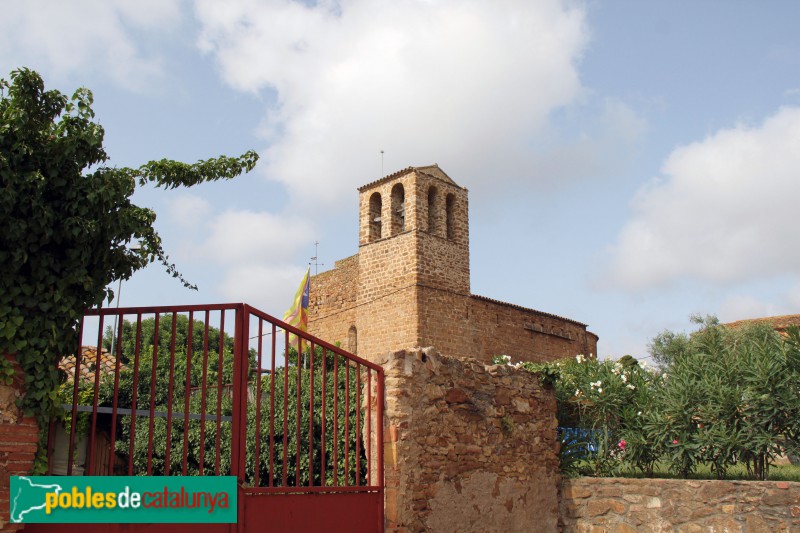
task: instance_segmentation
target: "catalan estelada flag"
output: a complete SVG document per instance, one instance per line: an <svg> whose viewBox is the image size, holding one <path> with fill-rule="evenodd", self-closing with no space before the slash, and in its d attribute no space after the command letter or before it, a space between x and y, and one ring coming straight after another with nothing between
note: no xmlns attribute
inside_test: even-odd
<svg viewBox="0 0 800 533"><path fill-rule="evenodd" d="M284 313L283 321L303 331L307 331L308 319L308 310L310 286L310 267L309 267L295 295L292 306ZM301 349L298 337L292 334L290 336L290 345L300 351Z"/></svg>

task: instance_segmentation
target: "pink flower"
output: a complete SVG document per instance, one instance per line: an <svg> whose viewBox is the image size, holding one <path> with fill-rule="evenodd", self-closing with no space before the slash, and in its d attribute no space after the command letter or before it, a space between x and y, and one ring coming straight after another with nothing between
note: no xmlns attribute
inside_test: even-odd
<svg viewBox="0 0 800 533"><path fill-rule="evenodd" d="M673 442L673 444L677 444L679 443L678 439L674 439Z"/></svg>
<svg viewBox="0 0 800 533"><path fill-rule="evenodd" d="M624 451L626 449L627 443L624 439L623 439L619 441L618 446L620 449Z"/></svg>

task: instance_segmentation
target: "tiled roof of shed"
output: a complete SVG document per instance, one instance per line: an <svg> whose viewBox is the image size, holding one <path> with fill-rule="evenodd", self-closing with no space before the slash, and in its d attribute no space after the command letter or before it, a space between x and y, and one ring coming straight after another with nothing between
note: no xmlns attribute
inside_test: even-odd
<svg viewBox="0 0 800 533"><path fill-rule="evenodd" d="M782 315L778 316L741 320L724 324L726 327L735 328L750 324L769 324L777 331L782 332L792 325L800 327L800 315Z"/></svg>
<svg viewBox="0 0 800 533"><path fill-rule="evenodd" d="M95 368L97 365L97 348L94 346L81 346L81 355L80 376L81 382L94 382L95 378ZM116 361L116 357L103 348L100 354L100 365L101 375L113 375L115 371ZM76 362L76 358L74 354L63 357L59 364L59 368L66 372L68 382L72 382L74 378ZM126 369L126 365L120 363L120 370Z"/></svg>
<svg viewBox="0 0 800 533"><path fill-rule="evenodd" d="M457 184L442 170L435 164L424 166L410 166L383 177L377 180L357 188L359 192L385 182L407 174L414 171L442 181L451 185L461 188L464 188Z"/></svg>

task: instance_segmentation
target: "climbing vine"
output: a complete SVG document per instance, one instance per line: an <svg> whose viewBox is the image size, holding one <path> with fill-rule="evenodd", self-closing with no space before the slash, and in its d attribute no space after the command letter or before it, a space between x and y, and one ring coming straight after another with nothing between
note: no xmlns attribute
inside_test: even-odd
<svg viewBox="0 0 800 533"><path fill-rule="evenodd" d="M94 119L92 92L80 87L70 99L56 90L46 90L40 74L24 68L11 72L10 81L0 80L0 269L0 354L14 354L24 374L25 393L20 406L27 415L35 415L42 428L51 414L56 414L59 380L57 363L64 354L74 352L78 341L76 327L84 310L114 296L109 285L158 260L170 274L189 288L194 288L169 261L154 225L157 214L130 201L136 187L151 184L168 189L235 177L253 169L259 156L251 150L239 157L219 157L188 164L164 159L147 163L137 168L118 168L107 166L108 156L103 147L104 130ZM142 245L136 251L129 246L134 239Z"/></svg>

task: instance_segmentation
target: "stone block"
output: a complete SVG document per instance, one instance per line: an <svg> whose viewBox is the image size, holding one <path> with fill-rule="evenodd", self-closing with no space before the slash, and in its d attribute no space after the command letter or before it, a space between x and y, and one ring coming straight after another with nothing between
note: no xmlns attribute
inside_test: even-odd
<svg viewBox="0 0 800 533"><path fill-rule="evenodd" d="M662 504L661 499L657 497L651 497L646 499L645 503L645 507L648 509L661 508Z"/></svg>
<svg viewBox="0 0 800 533"><path fill-rule="evenodd" d="M789 490L780 490L770 489L762 498L762 504L769 506L786 506L795 503L795 498Z"/></svg>
<svg viewBox="0 0 800 533"><path fill-rule="evenodd" d="M620 514L625 511L625 505L615 500L611 499L595 498L597 499L591 499L587 502L586 509L588 516L597 516L604 515L612 511L615 513Z"/></svg>
<svg viewBox="0 0 800 533"><path fill-rule="evenodd" d="M715 517L707 520L704 525L708 528L709 531L729 533L744 533L744 525L732 518L726 517Z"/></svg>

